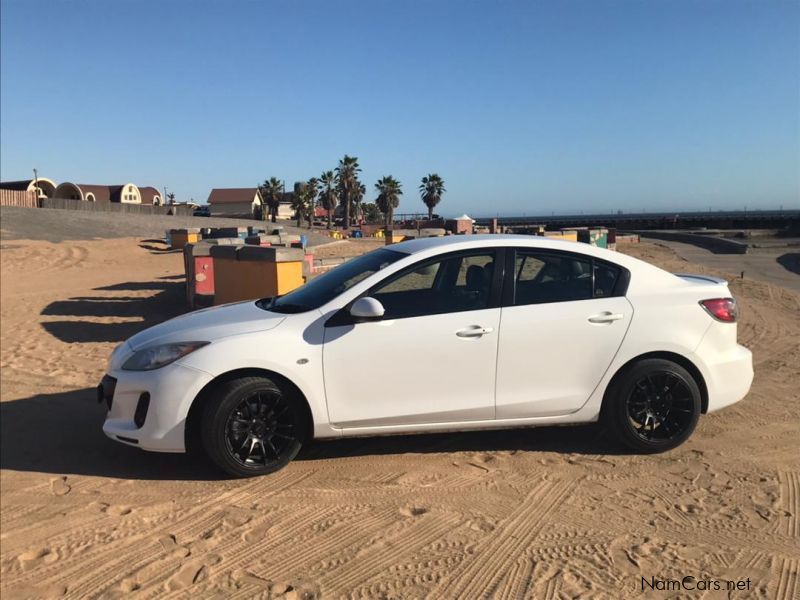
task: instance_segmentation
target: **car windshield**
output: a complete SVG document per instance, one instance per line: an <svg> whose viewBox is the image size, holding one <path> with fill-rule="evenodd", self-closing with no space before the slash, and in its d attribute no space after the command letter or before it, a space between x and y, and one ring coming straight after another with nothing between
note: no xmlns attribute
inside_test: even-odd
<svg viewBox="0 0 800 600"><path fill-rule="evenodd" d="M262 309L281 313L297 313L319 308L328 302L358 283L389 265L409 255L402 252L381 248L348 261L287 294L273 299L266 299L258 301L257 305Z"/></svg>

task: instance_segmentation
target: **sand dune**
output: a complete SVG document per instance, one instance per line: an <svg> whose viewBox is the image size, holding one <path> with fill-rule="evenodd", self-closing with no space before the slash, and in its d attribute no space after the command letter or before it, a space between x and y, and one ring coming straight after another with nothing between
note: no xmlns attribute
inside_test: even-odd
<svg viewBox="0 0 800 600"><path fill-rule="evenodd" d="M104 410L95 403L94 390L113 346L142 328L184 311L180 253L163 253L138 239L50 242L10 240L2 246L2 348L0 569L2 597L115 597L135 592L147 597L229 597L478 598L644 597L640 577L751 579L751 588L737 597L797 598L800 593L800 318L800 294L767 283L735 280L731 287L741 304L740 340L754 351L757 375L751 395L730 409L701 419L698 431L682 448L661 456L633 456L621 452L593 426L353 440L313 445L285 470L261 479L228 481L186 457L148 454L109 442L100 431ZM712 272L682 260L665 248L644 244L629 251L674 271Z"/></svg>

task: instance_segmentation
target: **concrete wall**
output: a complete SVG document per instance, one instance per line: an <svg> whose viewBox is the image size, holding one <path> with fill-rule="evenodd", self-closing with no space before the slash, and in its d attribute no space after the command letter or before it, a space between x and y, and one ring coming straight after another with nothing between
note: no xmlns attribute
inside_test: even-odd
<svg viewBox="0 0 800 600"><path fill-rule="evenodd" d="M169 215L192 216L193 212L192 208L187 206L156 206L145 204L104 202L90 202L61 198L49 198L40 200L41 206L43 208L78 210L97 212L122 212L138 214L152 214Z"/></svg>
<svg viewBox="0 0 800 600"><path fill-rule="evenodd" d="M210 209L211 215L215 217L229 217L252 218L255 210L258 206L257 200L252 202L239 202L233 203L211 204Z"/></svg>

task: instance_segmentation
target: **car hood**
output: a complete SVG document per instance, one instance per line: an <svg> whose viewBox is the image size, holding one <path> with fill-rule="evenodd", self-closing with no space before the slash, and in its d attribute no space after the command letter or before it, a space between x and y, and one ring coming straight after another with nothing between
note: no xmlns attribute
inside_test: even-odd
<svg viewBox="0 0 800 600"><path fill-rule="evenodd" d="M127 344L135 351L147 346L159 344L190 341L206 341L210 342L223 337L269 330L279 325L287 315L266 311L257 307L255 301L246 301L192 312L149 328L128 339Z"/></svg>

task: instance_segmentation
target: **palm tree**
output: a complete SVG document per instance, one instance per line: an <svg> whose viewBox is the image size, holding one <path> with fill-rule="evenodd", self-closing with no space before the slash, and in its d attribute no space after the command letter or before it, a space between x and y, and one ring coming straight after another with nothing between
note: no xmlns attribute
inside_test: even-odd
<svg viewBox="0 0 800 600"><path fill-rule="evenodd" d="M366 187L363 183L359 183L357 187L355 188L353 198L353 215L354 219L358 220L361 216L363 211L362 210L361 204L366 193Z"/></svg>
<svg viewBox="0 0 800 600"><path fill-rule="evenodd" d="M336 186L336 177L333 171L329 171L323 172L320 178L319 188L320 192L320 198L323 206L327 212L328 230L332 225L332 221L333 213L338 203L338 198Z"/></svg>
<svg viewBox="0 0 800 600"><path fill-rule="evenodd" d="M385 216L385 224L387 229L391 228L394 210L399 204L399 196L403 194L401 184L391 176L385 176L374 185L379 194L376 203Z"/></svg>
<svg viewBox="0 0 800 600"><path fill-rule="evenodd" d="M312 177L305 183L305 187L307 194L306 212L305 216L308 222L309 229L312 228L313 221L315 214L315 209L318 197L318 188L319 182L317 178Z"/></svg>
<svg viewBox="0 0 800 600"><path fill-rule="evenodd" d="M308 191L305 185L301 185L296 188L291 199L291 206L295 214L298 229L302 224L302 220L307 212L307 206L309 195Z"/></svg>
<svg viewBox="0 0 800 600"><path fill-rule="evenodd" d="M275 223L277 219L278 210L283 194L284 186L283 182L272 176L270 179L265 181L259 188L262 194L262 197L269 208L269 212L272 222Z"/></svg>
<svg viewBox="0 0 800 600"><path fill-rule="evenodd" d="M433 173L422 178L422 182L419 188L422 199L428 208L428 220L432 220L434 207L441 201L442 194L446 191L444 185L443 179L437 174Z"/></svg>
<svg viewBox="0 0 800 600"><path fill-rule="evenodd" d="M359 188L358 174L361 170L359 166L357 157L353 157L346 155L339 161L339 165L336 168L336 172L340 198L343 205L343 225L344 229L348 229L350 224L350 219L352 204Z"/></svg>
<svg viewBox="0 0 800 600"><path fill-rule="evenodd" d="M171 205L175 203L175 194L171 192L167 194L167 199L169 204Z"/></svg>
<svg viewBox="0 0 800 600"><path fill-rule="evenodd" d="M380 210L376 203L366 203L362 205L364 219L367 224L376 224L380 223L384 219L383 214Z"/></svg>

